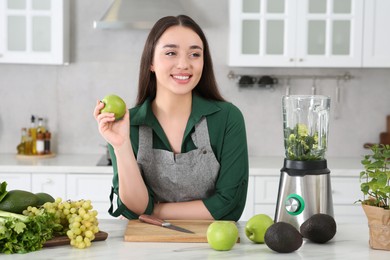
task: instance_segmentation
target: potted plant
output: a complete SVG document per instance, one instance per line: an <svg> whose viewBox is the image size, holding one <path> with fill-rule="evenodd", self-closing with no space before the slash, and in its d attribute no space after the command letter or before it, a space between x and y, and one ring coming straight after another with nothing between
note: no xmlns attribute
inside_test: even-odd
<svg viewBox="0 0 390 260"><path fill-rule="evenodd" d="M390 199L390 145L378 144L380 145L373 145L370 149L372 153L364 156L364 158L361 162L365 170L360 173L361 190L364 195L364 200L359 200L368 219L370 239L369 242L371 248L375 249L390 250L390 211L389 207Z"/></svg>

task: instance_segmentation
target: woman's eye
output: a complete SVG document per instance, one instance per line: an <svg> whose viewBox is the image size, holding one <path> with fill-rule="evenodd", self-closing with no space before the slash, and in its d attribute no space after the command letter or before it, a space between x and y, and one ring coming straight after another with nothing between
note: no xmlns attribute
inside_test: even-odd
<svg viewBox="0 0 390 260"><path fill-rule="evenodd" d="M170 52L166 52L167 57L168 56L172 56L175 55L175 52L171 51Z"/></svg>
<svg viewBox="0 0 390 260"><path fill-rule="evenodd" d="M191 55L189 56L196 57L201 57L201 54L199 53L191 53Z"/></svg>

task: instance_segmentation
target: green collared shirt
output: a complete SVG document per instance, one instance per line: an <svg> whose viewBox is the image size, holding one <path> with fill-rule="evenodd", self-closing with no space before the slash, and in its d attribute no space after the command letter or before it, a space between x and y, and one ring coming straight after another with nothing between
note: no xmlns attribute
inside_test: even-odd
<svg viewBox="0 0 390 260"><path fill-rule="evenodd" d="M246 199L249 167L246 135L244 119L239 109L231 103L218 101L207 100L194 94L192 102L192 110L185 131L181 149L182 154L197 148L191 139L191 135L194 131L196 123L204 116L207 120L209 135L212 149L220 165L220 171L219 171L214 194L203 200L204 204L215 220L222 219L237 221L240 217L245 206ZM138 132L140 125L147 125L153 129L153 148L171 151L169 142L161 126L152 111L151 105L151 101L147 100L141 105L134 108L130 109L130 136L133 149L135 156L137 156L139 145ZM114 190L118 191L117 184L117 168L115 154L110 146L110 151L114 172ZM145 212L147 214L152 214L154 205L153 192L148 186L149 194L149 203ZM130 219L139 217L129 210L122 214ZM122 204L118 198L118 205Z"/></svg>

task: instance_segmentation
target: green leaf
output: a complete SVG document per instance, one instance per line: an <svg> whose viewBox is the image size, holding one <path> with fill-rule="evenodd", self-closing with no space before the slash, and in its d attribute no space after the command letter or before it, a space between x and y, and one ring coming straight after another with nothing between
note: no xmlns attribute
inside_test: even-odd
<svg viewBox="0 0 390 260"><path fill-rule="evenodd" d="M22 233L26 227L26 224L22 222L18 221L19 222L14 223L13 227L14 231L18 234Z"/></svg>
<svg viewBox="0 0 390 260"><path fill-rule="evenodd" d="M5 181L1 182L0 187L0 203L7 194L8 193L6 189L7 185L7 183L8 182Z"/></svg>
<svg viewBox="0 0 390 260"><path fill-rule="evenodd" d="M369 191L369 187L368 183L362 183L361 186L361 191L365 194L363 195L367 195L368 191Z"/></svg>

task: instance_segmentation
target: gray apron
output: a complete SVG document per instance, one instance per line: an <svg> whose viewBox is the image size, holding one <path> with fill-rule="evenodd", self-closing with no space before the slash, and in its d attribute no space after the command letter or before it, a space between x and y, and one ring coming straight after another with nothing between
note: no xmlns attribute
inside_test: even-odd
<svg viewBox="0 0 390 260"><path fill-rule="evenodd" d="M146 183L152 190L155 194L155 198L156 202L175 202L197 200L206 198L212 195L215 191L215 185L220 166L211 148L206 118L204 116L196 126L195 124L195 130L191 137L197 149L185 153L175 154L169 151L158 149L153 149L153 133L151 127L143 126L139 126L139 148L137 157L137 161Z"/></svg>

